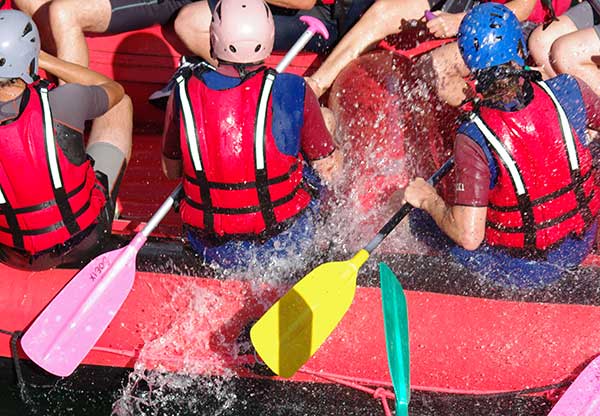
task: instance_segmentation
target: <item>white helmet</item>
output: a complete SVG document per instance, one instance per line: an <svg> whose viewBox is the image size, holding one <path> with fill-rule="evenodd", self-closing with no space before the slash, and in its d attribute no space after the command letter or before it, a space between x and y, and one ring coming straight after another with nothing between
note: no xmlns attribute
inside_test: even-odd
<svg viewBox="0 0 600 416"><path fill-rule="evenodd" d="M40 38L38 30L34 22L28 15L16 10L0 10L0 78L9 79L19 78L29 84L32 83L37 76L38 70L38 63L40 48Z"/></svg>

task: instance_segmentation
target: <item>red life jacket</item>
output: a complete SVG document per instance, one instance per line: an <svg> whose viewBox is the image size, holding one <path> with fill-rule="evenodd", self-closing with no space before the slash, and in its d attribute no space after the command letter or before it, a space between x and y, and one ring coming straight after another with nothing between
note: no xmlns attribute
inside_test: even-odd
<svg viewBox="0 0 600 416"><path fill-rule="evenodd" d="M303 160L301 155L289 156L279 151L271 131L272 115L271 90L277 73L271 70L263 70L251 76L236 87L224 90L214 90L208 87L197 77L179 77L177 90L180 112L181 149L183 154L184 188L185 196L181 203L180 212L184 223L204 231L213 236L240 236L273 234L284 221L289 220L304 210L311 200L311 196L304 188L303 171Z"/></svg>
<svg viewBox="0 0 600 416"><path fill-rule="evenodd" d="M600 196L595 184L595 171L592 166L592 157L588 148L581 144L567 118L566 114L550 88L543 82L533 83L534 98L527 107L516 113L481 107L479 115L473 114L471 119L482 133L494 156L498 170L497 183L490 192L487 213L486 240L489 244L531 253L541 253L559 244L568 236L580 236L594 220L600 208Z"/></svg>
<svg viewBox="0 0 600 416"><path fill-rule="evenodd" d="M53 121L48 99L48 89L44 86L33 86L29 85L23 94L20 114L15 119L4 122L0 127L0 206L0 243L6 246L17 248L33 254L63 243L92 224L98 216L105 203L105 195L97 182L93 168L89 160L79 166L72 164L63 153L55 138Z"/></svg>

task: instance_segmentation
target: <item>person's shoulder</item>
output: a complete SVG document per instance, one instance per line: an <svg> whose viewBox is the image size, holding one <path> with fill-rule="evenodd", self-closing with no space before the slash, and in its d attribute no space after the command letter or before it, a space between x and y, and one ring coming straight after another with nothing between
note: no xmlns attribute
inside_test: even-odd
<svg viewBox="0 0 600 416"><path fill-rule="evenodd" d="M545 81L550 87L556 90L563 92L569 92L568 89L579 86L584 81L574 76L569 74L563 73L556 76Z"/></svg>
<svg viewBox="0 0 600 416"><path fill-rule="evenodd" d="M280 83L281 82L299 84L304 85L305 83L304 78L301 76L291 73L280 73L276 76Z"/></svg>

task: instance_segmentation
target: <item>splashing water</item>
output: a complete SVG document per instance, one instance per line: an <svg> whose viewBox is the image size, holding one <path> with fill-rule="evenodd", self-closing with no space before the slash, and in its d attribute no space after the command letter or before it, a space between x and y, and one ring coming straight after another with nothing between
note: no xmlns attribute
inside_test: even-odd
<svg viewBox="0 0 600 416"><path fill-rule="evenodd" d="M419 153L427 157L418 138L434 132L427 109L428 89L423 83L408 84L396 76L389 77L389 68L380 68L375 76L383 79L379 88L369 92L368 100L364 101L352 87L338 93L347 96L346 108L353 111L337 130L336 139L346 156L343 180L334 185L323 202L322 210L326 213L313 241L295 251L269 259L250 257L251 269L214 270L215 275L228 280L228 290L213 278L208 291L202 279L188 279L183 286L170 288L171 300L163 304L164 316L172 317L165 330L160 332L149 330L143 335L144 345L119 399L114 404L112 414L116 416L145 415L227 415L240 399L233 385L246 364L255 364L248 333L253 317L259 316L293 283L318 264L332 257L340 261L365 245L400 206L402 196L398 192L415 172L425 174L410 158ZM395 252L404 250L425 251L411 235L407 226L403 223L380 249ZM176 270L185 275L188 271L185 265L176 264L167 257L161 268ZM236 290L231 290L233 280Z"/></svg>

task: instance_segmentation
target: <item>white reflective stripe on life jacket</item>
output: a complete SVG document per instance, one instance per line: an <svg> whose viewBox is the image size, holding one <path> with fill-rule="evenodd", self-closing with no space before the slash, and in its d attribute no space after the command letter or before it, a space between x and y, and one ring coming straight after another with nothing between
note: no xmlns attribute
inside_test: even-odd
<svg viewBox="0 0 600 416"><path fill-rule="evenodd" d="M59 164L54 133L52 116L49 101L47 88L41 88L40 93L44 123L44 134L50 172L54 188L57 189L63 188L63 184Z"/></svg>
<svg viewBox="0 0 600 416"><path fill-rule="evenodd" d="M517 195L524 195L526 191L524 184L515 162L502 143L483 121L479 116L473 113L470 117L471 119L479 129L486 139L496 152L508 170L512 178Z"/></svg>
<svg viewBox="0 0 600 416"><path fill-rule="evenodd" d="M571 127L566 114L564 110L553 92L545 82L535 82L539 86L547 93L553 102L557 110L562 133L567 149L571 170L579 170L579 161L576 148L575 139L573 135Z"/></svg>
<svg viewBox="0 0 600 416"><path fill-rule="evenodd" d="M193 165L196 172L203 172L203 167L199 151L199 145L194 116L188 96L186 79L182 76L178 76L175 81L178 83L180 103L183 115L187 139Z"/></svg>
<svg viewBox="0 0 600 416"><path fill-rule="evenodd" d="M257 116L255 126L255 136L254 140L255 144L255 165L257 170L265 170L265 134L267 111L272 88L274 83L275 77L274 73L267 73L264 82L258 103Z"/></svg>

